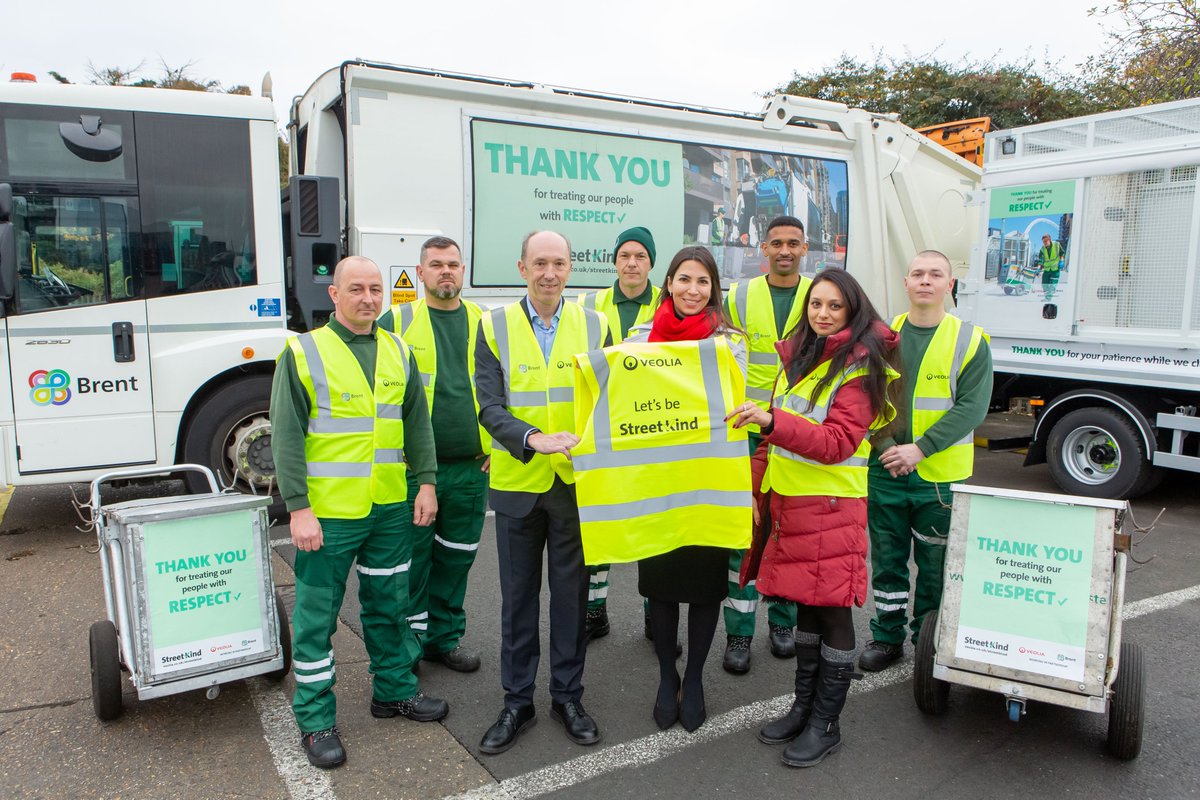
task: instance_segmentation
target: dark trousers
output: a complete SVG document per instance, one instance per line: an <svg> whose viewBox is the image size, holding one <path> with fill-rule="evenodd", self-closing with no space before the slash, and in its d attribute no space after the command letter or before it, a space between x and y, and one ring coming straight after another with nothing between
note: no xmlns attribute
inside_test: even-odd
<svg viewBox="0 0 1200 800"><path fill-rule="evenodd" d="M539 602L542 580L543 550L547 553L550 600L550 694L557 703L580 699L583 691L582 680L585 657L585 619L589 578L583 559L578 510L573 487L556 478L552 488L538 497L531 511L523 517L511 517L497 511L496 524L502 608L501 679L507 708L515 710L532 704L540 655Z"/></svg>

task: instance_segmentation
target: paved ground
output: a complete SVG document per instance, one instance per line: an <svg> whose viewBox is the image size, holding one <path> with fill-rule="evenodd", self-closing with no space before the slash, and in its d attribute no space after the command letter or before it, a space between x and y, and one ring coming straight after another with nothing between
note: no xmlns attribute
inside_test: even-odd
<svg viewBox="0 0 1200 800"><path fill-rule="evenodd" d="M649 643L644 640L634 566L614 568L610 606L614 632L590 648L584 702L602 726L604 741L595 748L578 748L549 720L543 664L537 724L512 751L495 757L478 753L478 740L500 709L496 558L490 518L468 596L470 626L466 643L485 657L481 671L463 676L426 663L421 673L425 691L448 698L453 711L442 725L371 719L366 707L370 689L353 596L348 598L337 640L340 718L351 762L333 774L313 770L303 761L288 707L292 679L277 685L260 678L228 685L213 702L199 692L140 703L127 686L124 717L100 724L91 711L86 628L104 615L97 557L84 549L95 540L74 529L67 488L18 489L0 531L0 797L148 798L199 797L293 798L442 797L681 798L806 793L814 797L885 798L1050 796L1175 798L1200 795L1193 725L1200 714L1200 686L1191 655L1200 651L1196 620L1200 604L1200 513L1193 476L1176 475L1133 508L1142 525L1167 508L1155 531L1135 552L1149 563L1130 570L1127 638L1145 645L1149 680L1144 752L1130 764L1103 755L1105 717L1033 703L1021 724L1008 723L1001 696L955 687L947 715L933 719L917 712L911 694L911 650L898 667L857 684L843 719L844 749L813 770L789 770L778 763L779 749L757 743L753 730L787 703L792 667L768 654L764 634L756 638L752 673L736 678L719 669L723 630L705 668L709 722L696 733L659 732L650 716L657 673ZM1019 454L980 451L975 483L1052 491L1045 467L1023 470ZM280 545L274 560L277 584L290 589L289 545ZM855 614L864 641L869 607ZM138 489L125 489L115 497L136 497Z"/></svg>

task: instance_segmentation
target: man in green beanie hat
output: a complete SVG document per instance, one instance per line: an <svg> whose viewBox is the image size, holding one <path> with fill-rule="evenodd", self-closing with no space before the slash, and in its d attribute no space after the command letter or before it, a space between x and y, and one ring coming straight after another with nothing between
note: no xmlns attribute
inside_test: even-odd
<svg viewBox="0 0 1200 800"><path fill-rule="evenodd" d="M583 305L604 315L608 321L613 344L621 344L631 327L652 321L660 290L650 284L649 275L655 261L656 251L653 236L647 228L639 226L627 229L618 236L614 246L613 259L616 266L617 278L611 288L581 295L578 301ZM586 623L586 635L589 641L607 635L611 629L607 613L608 575L610 564L589 566L590 579Z"/></svg>

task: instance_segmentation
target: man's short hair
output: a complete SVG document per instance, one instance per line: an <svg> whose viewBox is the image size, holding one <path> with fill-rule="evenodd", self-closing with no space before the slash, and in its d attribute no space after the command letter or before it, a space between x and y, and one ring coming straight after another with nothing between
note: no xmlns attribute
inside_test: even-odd
<svg viewBox="0 0 1200 800"><path fill-rule="evenodd" d="M911 270L911 265L920 259L932 259L939 260L944 263L946 269L948 274L952 274L953 269L950 261L946 255L940 251L932 249L925 249L916 254L910 264L909 270Z"/></svg>
<svg viewBox="0 0 1200 800"><path fill-rule="evenodd" d="M780 215L771 220L766 229L768 236L770 231L778 227L794 227L799 228L805 234L805 226L799 219L793 216L785 215Z"/></svg>
<svg viewBox="0 0 1200 800"><path fill-rule="evenodd" d="M572 251L571 245L568 238L561 232L542 229L530 231L523 239L521 244L520 261L525 262L527 255L527 246L532 237L544 232L548 233L552 233L558 236L563 240L567 247L568 255L568 260L570 260L570 254Z"/></svg>
<svg viewBox="0 0 1200 800"><path fill-rule="evenodd" d="M456 241L448 237L439 235L427 239L422 245L420 252L420 262L424 263L426 259L426 254L429 249L446 249L452 247L456 249L459 253L460 259L462 254L461 248Z"/></svg>

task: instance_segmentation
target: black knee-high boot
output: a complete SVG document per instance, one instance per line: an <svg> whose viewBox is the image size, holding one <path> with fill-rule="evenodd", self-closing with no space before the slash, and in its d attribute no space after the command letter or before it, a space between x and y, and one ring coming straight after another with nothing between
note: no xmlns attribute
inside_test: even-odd
<svg viewBox="0 0 1200 800"><path fill-rule="evenodd" d="M795 767L808 767L816 765L828 755L840 748L841 741L839 723L839 717L845 705L851 680L861 676L853 671L854 651L841 651L822 646L812 713L803 731L787 746L782 755L783 764Z"/></svg>
<svg viewBox="0 0 1200 800"><path fill-rule="evenodd" d="M759 740L768 744L781 744L791 741L803 731L812 711L820 662L820 638L818 634L801 631L796 631L795 642L797 666L795 678L795 698L791 708L785 715L765 725L758 733Z"/></svg>

